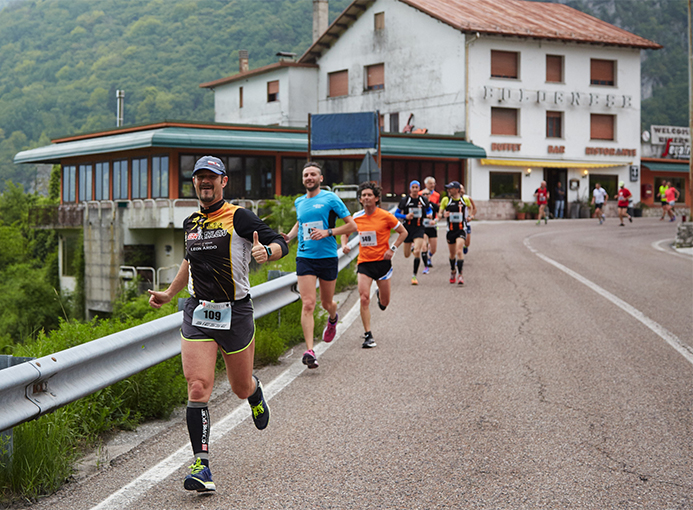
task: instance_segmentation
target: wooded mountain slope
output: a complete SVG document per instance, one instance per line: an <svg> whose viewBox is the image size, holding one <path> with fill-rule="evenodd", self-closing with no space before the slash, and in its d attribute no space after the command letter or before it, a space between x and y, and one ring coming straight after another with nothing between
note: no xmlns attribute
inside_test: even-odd
<svg viewBox="0 0 693 510"><path fill-rule="evenodd" d="M233 74L238 70L238 49L248 49L251 69L276 61L275 52L282 50L302 54L312 41L312 0L43 0L0 1L0 53L0 192L8 179L30 188L36 173L30 165L13 165L12 158L18 151L48 144L51 138L106 129L115 126L115 90L125 90L125 124L140 124L167 119L213 121L213 93L199 88L199 84ZM687 125L686 0L561 0L567 4L665 45L664 50L646 52L643 65L644 102L643 127L652 123ZM331 21L351 0L330 0Z"/></svg>

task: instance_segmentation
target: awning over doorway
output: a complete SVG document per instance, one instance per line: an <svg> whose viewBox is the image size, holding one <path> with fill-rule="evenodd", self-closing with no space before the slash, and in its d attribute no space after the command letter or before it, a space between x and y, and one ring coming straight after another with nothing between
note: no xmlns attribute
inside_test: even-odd
<svg viewBox="0 0 693 510"><path fill-rule="evenodd" d="M652 171L657 172L676 172L689 173L690 170L688 162L677 163L661 162L656 162L642 161L642 166L647 168Z"/></svg>
<svg viewBox="0 0 693 510"><path fill-rule="evenodd" d="M588 162L566 161L555 160L549 161L525 160L511 160L489 159L480 159L481 164L487 166L505 166L531 168L578 168L583 169L612 167L629 166L632 162L621 162L617 163L607 162Z"/></svg>

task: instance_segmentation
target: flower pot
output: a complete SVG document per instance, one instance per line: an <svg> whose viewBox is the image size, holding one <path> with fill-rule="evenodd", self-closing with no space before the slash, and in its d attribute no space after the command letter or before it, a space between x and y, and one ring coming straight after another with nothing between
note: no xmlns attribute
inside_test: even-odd
<svg viewBox="0 0 693 510"><path fill-rule="evenodd" d="M526 213L524 212L517 212L516 215L516 219L519 220L525 220L526 216Z"/></svg>

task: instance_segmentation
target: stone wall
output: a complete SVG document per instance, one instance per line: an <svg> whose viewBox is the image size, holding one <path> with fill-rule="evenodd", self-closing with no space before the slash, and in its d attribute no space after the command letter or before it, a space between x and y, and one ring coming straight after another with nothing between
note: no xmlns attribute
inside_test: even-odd
<svg viewBox="0 0 693 510"><path fill-rule="evenodd" d="M678 224L678 229L675 241L676 248L688 248L693 247L693 222L687 221L687 222Z"/></svg>

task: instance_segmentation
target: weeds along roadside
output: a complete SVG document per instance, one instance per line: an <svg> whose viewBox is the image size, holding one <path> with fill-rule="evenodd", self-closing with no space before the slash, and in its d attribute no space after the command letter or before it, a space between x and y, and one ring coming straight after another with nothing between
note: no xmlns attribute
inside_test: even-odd
<svg viewBox="0 0 693 510"><path fill-rule="evenodd" d="M37 419L14 427L14 451L12 464L8 464L2 454L5 446L0 442L0 504L22 499L31 501L55 491L71 478L76 462L86 450L99 445L103 434L117 430L131 430L147 420L168 418L176 407L187 403L187 390L179 355ZM176 312L177 298L157 311L148 306L148 295L136 296L125 291L116 304L112 318L81 322L61 320L59 328L48 333L40 332L35 339L13 346L13 356L40 357L97 339ZM255 363L257 367L275 363L286 350L304 341L300 323L301 305L300 300L256 321ZM250 276L251 286L266 282L268 270L294 272L297 244L293 241L288 255L279 261L255 267ZM275 230L288 232L295 222L295 211L291 217L292 197L278 197L277 208L264 218ZM337 281L337 292L356 284L355 261L340 272ZM326 322L326 314L317 306L315 313L315 331L321 332ZM219 355L217 369L223 369L223 359ZM183 291L176 297L188 297L187 292Z"/></svg>

